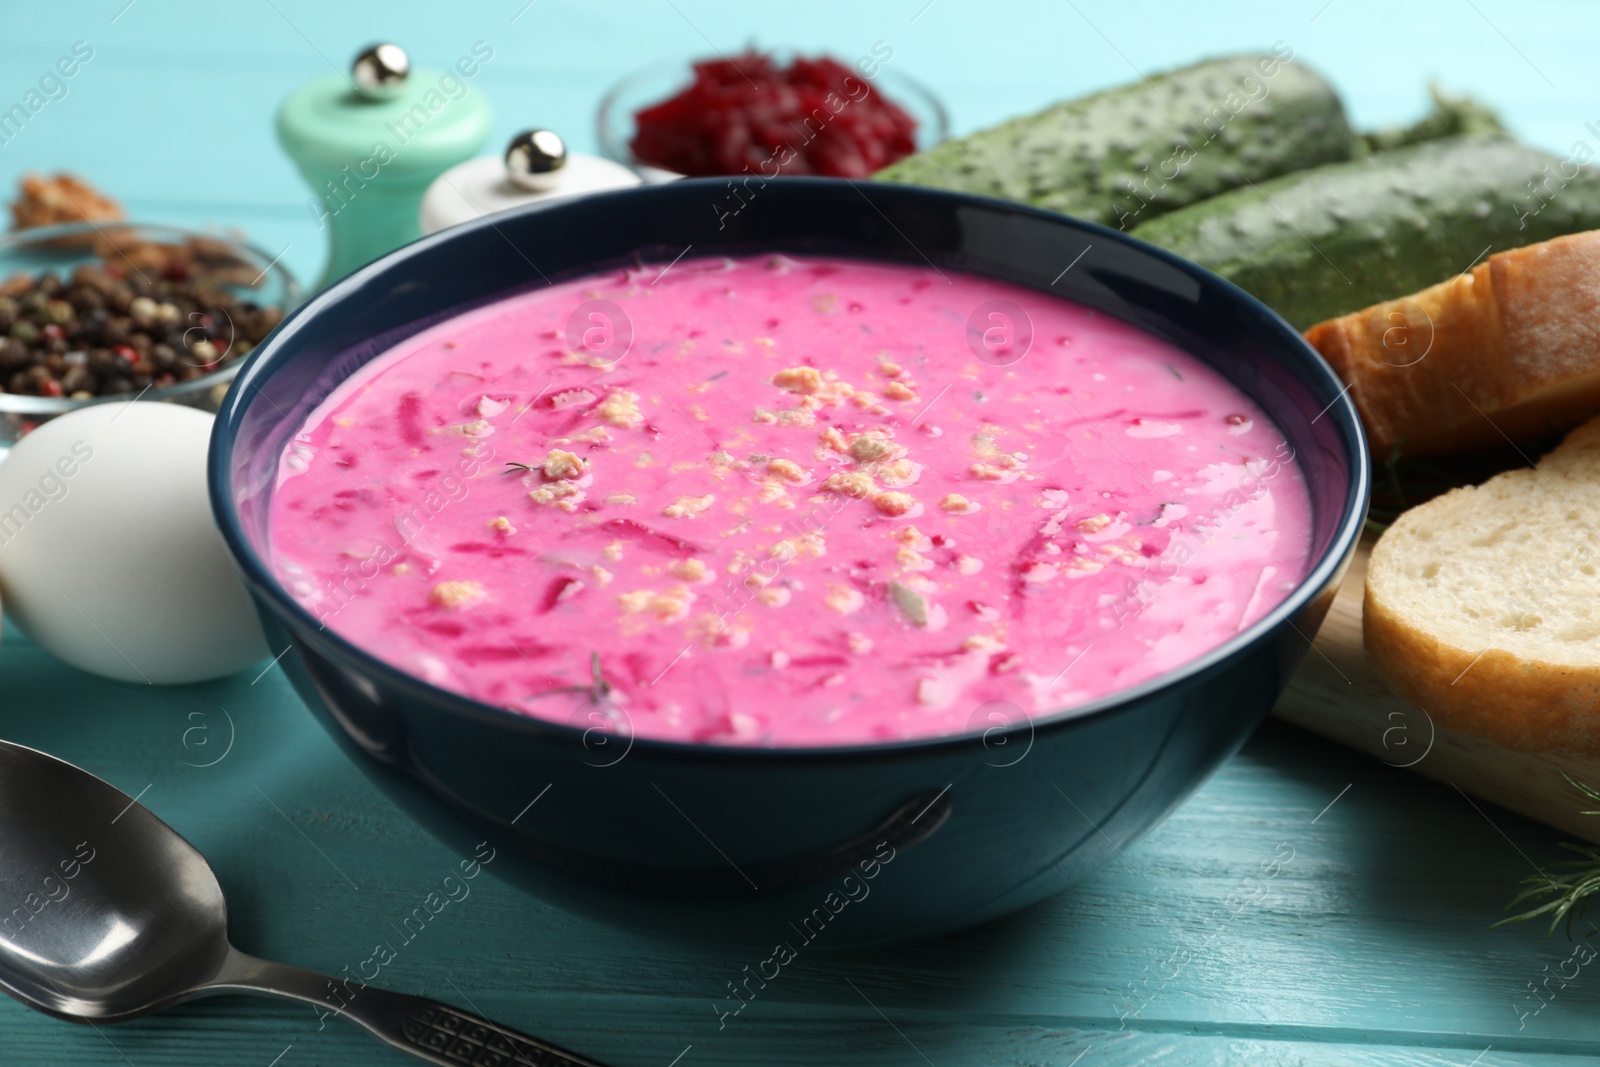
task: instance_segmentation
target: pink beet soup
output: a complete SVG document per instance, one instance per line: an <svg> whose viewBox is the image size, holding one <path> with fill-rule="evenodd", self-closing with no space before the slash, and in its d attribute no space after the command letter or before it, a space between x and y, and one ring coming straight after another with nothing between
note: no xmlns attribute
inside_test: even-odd
<svg viewBox="0 0 1600 1067"><path fill-rule="evenodd" d="M282 456L270 517L271 562L288 589L329 627L393 665L442 687L519 713L649 738L763 746L854 744L967 732L1060 712L1159 676L1214 648L1279 605L1307 568L1311 508L1301 472L1282 434L1253 402L1203 362L1129 325L1038 291L930 268L777 256L658 264L543 288L464 314L411 337L363 367L318 407Z"/></svg>

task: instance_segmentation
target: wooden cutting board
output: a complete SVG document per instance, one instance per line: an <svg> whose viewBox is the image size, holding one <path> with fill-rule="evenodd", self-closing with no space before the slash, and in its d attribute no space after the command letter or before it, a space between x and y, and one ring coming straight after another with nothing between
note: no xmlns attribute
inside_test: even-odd
<svg viewBox="0 0 1600 1067"><path fill-rule="evenodd" d="M1594 843L1600 843L1600 817L1578 814L1594 806L1567 783L1562 773L1600 788L1600 760L1514 751L1477 737L1436 727L1428 713L1395 694L1369 664L1363 649L1362 606L1368 556L1374 537L1364 537L1335 601L1306 658L1272 713L1277 717L1370 754L1391 766L1411 770Z"/></svg>

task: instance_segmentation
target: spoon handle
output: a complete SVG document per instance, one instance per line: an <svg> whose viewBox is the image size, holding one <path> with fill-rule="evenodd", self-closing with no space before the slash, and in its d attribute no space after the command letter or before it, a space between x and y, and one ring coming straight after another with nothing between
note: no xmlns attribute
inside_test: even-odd
<svg viewBox="0 0 1600 1067"><path fill-rule="evenodd" d="M263 960L232 950L217 979L207 986L207 993L239 992L280 996L309 1003L320 1009L323 1019L346 1017L390 1045L440 1067L465 1067L476 1064L503 1064L507 1067L600 1067L604 1065L475 1015L428 998L393 992L353 981L345 982L313 971Z"/></svg>

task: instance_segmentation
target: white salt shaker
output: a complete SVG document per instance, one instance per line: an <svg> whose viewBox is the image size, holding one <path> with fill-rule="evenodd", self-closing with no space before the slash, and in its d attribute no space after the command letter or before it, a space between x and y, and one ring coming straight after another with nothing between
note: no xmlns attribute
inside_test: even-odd
<svg viewBox="0 0 1600 1067"><path fill-rule="evenodd" d="M641 178L625 166L597 156L567 152L561 138L551 130L532 129L514 136L503 157L484 157L463 162L447 170L428 187L421 204L419 222L422 233L428 234L499 211L530 203L638 185Z"/></svg>

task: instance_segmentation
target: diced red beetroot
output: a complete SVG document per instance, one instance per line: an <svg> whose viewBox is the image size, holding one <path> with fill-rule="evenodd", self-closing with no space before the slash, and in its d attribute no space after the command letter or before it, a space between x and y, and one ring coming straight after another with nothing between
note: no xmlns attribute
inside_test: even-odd
<svg viewBox="0 0 1600 1067"><path fill-rule="evenodd" d="M526 550L512 545L477 542L460 542L451 545L449 550L469 554L478 554L485 555L490 558L500 558L506 556L518 556L528 554Z"/></svg>
<svg viewBox="0 0 1600 1067"><path fill-rule="evenodd" d="M702 550L693 542L662 532L631 519L617 518L602 522L599 528L616 537L627 540L653 551L675 553L696 553Z"/></svg>
<svg viewBox="0 0 1600 1067"><path fill-rule="evenodd" d="M654 679L660 672L661 668L652 668L648 653L640 651L631 651L624 654L622 658L631 680L635 685L646 685Z"/></svg>
<svg viewBox="0 0 1600 1067"><path fill-rule="evenodd" d="M424 434L421 422L421 395L414 393L407 393L401 398L398 414L400 424L406 441L414 446L421 445L424 439Z"/></svg>
<svg viewBox="0 0 1600 1067"><path fill-rule="evenodd" d="M640 161L693 176L750 173L761 177L801 174L862 178L915 152L915 120L845 65L829 57L799 58L782 68L768 55L751 51L736 58L696 62L692 84L673 97L637 112L631 150Z"/></svg>
<svg viewBox="0 0 1600 1067"><path fill-rule="evenodd" d="M540 610L541 614L550 612L558 603L574 594L583 587L583 583L580 579L569 576L558 576L549 583L543 595Z"/></svg>
<svg viewBox="0 0 1600 1067"><path fill-rule="evenodd" d="M848 665L849 661L845 656L823 654L810 656L796 657L790 660L790 666L796 668L843 667Z"/></svg>
<svg viewBox="0 0 1600 1067"><path fill-rule="evenodd" d="M499 662L540 657L553 651L550 647L532 642L527 642L512 646L469 646L452 650L452 654L468 666L491 662Z"/></svg>
<svg viewBox="0 0 1600 1067"><path fill-rule="evenodd" d="M420 628L438 635L448 637L458 637L465 633L465 627L460 622L444 619L437 619L419 623Z"/></svg>

